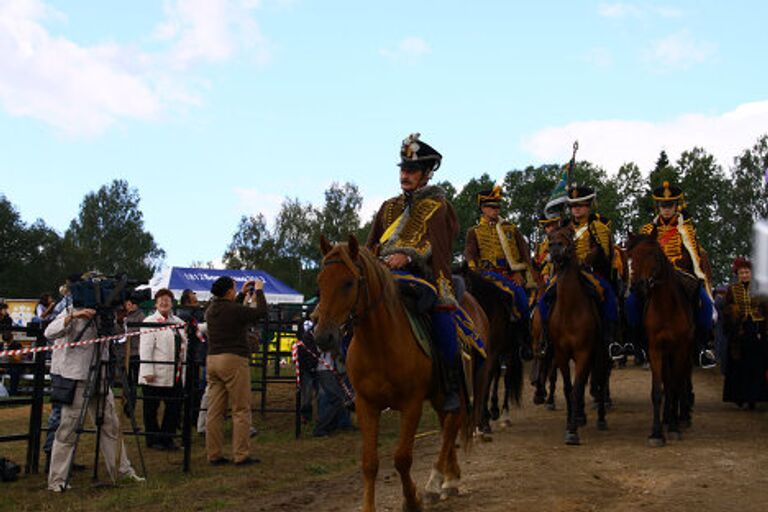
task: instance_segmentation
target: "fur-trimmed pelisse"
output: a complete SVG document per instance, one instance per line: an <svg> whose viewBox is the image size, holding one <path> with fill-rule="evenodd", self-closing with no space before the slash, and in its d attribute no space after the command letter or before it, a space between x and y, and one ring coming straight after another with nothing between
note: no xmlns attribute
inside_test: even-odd
<svg viewBox="0 0 768 512"><path fill-rule="evenodd" d="M752 270L752 263L747 258L738 257L734 259L732 266L732 270L735 275L742 268L747 268Z"/></svg>

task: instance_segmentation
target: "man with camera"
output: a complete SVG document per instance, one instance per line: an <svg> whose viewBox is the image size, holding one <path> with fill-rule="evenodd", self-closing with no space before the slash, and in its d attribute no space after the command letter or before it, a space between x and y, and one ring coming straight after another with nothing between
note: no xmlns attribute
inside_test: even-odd
<svg viewBox="0 0 768 512"><path fill-rule="evenodd" d="M52 357L51 374L58 376L54 386L55 398L62 403L61 420L54 439L47 488L55 493L65 491L77 437L79 417L85 401L84 394L86 386L91 380L90 366L94 358L94 351L101 350L102 361L108 361L108 346L105 342L81 346L56 349ZM109 387L99 386L88 401L87 412L95 422L98 404L103 404L103 419L100 444L107 473L114 483L119 477L139 482L145 480L136 474L127 457L125 448L122 442L118 445L119 421L115 410L114 397ZM58 343L92 339L98 336L96 324L93 320L97 313L94 309L69 306L46 327L45 336L50 340L54 340ZM119 467L115 467L119 449Z"/></svg>
<svg viewBox="0 0 768 512"><path fill-rule="evenodd" d="M237 294L234 280L226 275L214 281L211 290L214 298L205 314L208 331L208 355L206 360L208 388L208 411L206 427L206 446L208 462L214 465L221 465L230 462L223 455L224 419L229 401L233 423L232 438L233 461L235 465L249 465L260 461L250 456L251 400L251 385L249 361L251 353L247 334L248 326L267 316L267 305L263 290L264 282L260 280L246 282L243 286L241 293ZM247 296L250 302L256 301L256 308L241 304Z"/></svg>

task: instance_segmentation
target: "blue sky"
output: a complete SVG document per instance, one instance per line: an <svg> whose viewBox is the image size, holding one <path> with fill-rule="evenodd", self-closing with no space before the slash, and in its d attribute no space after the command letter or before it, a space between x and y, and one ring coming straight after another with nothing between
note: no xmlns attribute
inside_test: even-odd
<svg viewBox="0 0 768 512"><path fill-rule="evenodd" d="M116 178L124 178L140 191L146 224L174 266L221 258L241 215L263 212L271 219L285 195L320 204L322 193L333 181L358 183L365 197L365 217L397 190L396 165L400 140L415 130L445 155L439 177L458 185L486 171L500 181L508 169L567 160L572 140L580 140L580 155L614 172L624 161L635 161L646 171L663 148L673 157L697 144L708 150L727 168L734 156L768 130L768 72L765 67L767 3L763 2L530 2L249 0L85 1L0 0L0 189L30 222L39 217L62 232L76 215L84 194Z"/></svg>

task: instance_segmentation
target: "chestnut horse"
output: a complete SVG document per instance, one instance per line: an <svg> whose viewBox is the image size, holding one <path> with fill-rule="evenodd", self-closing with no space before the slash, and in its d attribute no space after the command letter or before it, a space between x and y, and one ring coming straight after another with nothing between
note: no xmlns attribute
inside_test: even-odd
<svg viewBox="0 0 768 512"><path fill-rule="evenodd" d="M572 228L565 227L549 234L549 247L557 284L555 300L550 310L547 326L549 338L554 348L554 360L563 377L564 394L567 405L566 444L579 445L578 427L586 424L584 401L585 387L591 371L596 394L595 398L598 416L597 427L601 431L607 428L605 403L608 377L608 353L602 342L600 315L597 302L591 297L586 285L583 281L582 270L575 253ZM570 373L570 360L575 362L575 376L572 384Z"/></svg>
<svg viewBox="0 0 768 512"><path fill-rule="evenodd" d="M426 486L426 498L432 500L457 493L460 473L456 450L456 440L460 430L463 434L464 445L468 447L474 426L466 391L462 385L462 407L459 413L445 413L439 410L443 399L437 389L437 380L432 360L421 350L413 333L395 281L389 271L365 247L359 247L357 239L350 235L348 243L331 245L325 238L321 238L322 266L318 279L320 299L314 314L316 318L315 339L322 350L338 350L343 330L352 328L352 335L346 361L349 376L356 393L356 412L363 439L362 467L364 478L363 512L375 511L375 482L379 465L377 445L381 412L388 408L401 412L399 441L394 456L395 465L401 479L405 511L420 511L423 507L410 473L414 440L425 400L429 399L438 412L442 429L441 449ZM478 304L466 293L462 304L472 319L481 337L487 336L488 322Z"/></svg>
<svg viewBox="0 0 768 512"><path fill-rule="evenodd" d="M655 237L650 235L638 235L630 238L627 249L633 287L644 296L643 326L648 340L649 361L652 374L653 427L647 445L654 447L662 446L666 443L662 427L661 406L664 401L664 421L667 425L669 435L680 439L680 423L690 423L691 395L688 388L691 381L692 364L691 359L694 344L695 326L692 306L686 295L679 275L662 250Z"/></svg>

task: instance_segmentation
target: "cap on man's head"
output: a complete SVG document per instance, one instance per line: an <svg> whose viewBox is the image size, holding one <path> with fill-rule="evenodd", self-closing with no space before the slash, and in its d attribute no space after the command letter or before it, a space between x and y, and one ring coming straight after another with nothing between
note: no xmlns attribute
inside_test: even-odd
<svg viewBox="0 0 768 512"><path fill-rule="evenodd" d="M484 190L477 193L476 200L480 208L487 206L490 207L501 207L502 195L502 191L501 186L496 185L493 189L488 190Z"/></svg>
<svg viewBox="0 0 768 512"><path fill-rule="evenodd" d="M574 183L568 190L568 203L572 206L584 203L591 204L596 195L595 191L593 188L585 186L580 186Z"/></svg>
<svg viewBox="0 0 768 512"><path fill-rule="evenodd" d="M402 168L420 170L428 173L430 177L439 168L442 158L441 154L428 144L420 140L420 133L412 133L403 140L400 151L401 161L398 165Z"/></svg>
<svg viewBox="0 0 768 512"><path fill-rule="evenodd" d="M225 296L227 292L235 286L235 282L231 277L227 276L221 276L215 280L211 287L211 293L216 297L221 298Z"/></svg>

